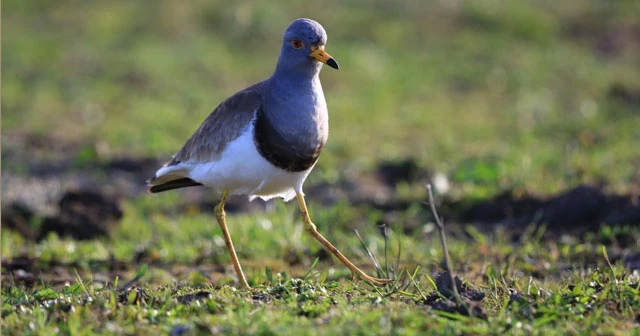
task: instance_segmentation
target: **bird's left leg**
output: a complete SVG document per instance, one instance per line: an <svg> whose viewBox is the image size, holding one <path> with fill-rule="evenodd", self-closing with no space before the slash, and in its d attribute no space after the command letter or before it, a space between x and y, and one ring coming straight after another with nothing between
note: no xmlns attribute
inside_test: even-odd
<svg viewBox="0 0 640 336"><path fill-rule="evenodd" d="M239 280L244 287L250 288L247 282L236 254L230 235L228 231L225 218L226 216L224 209L225 202L228 195L228 190L224 190L220 199L219 203L215 206L214 211L217 221L221 228L223 236L233 264Z"/></svg>

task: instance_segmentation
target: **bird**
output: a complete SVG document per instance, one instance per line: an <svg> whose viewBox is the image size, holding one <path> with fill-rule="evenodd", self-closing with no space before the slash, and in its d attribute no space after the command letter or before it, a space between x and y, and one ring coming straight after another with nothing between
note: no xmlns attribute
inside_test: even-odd
<svg viewBox="0 0 640 336"><path fill-rule="evenodd" d="M303 192L303 183L314 167L328 138L328 110L319 76L323 64L339 70L338 62L325 50L327 33L321 24L311 19L300 18L293 21L284 32L280 54L274 71L271 76L236 93L220 103L208 116L194 133L169 161L157 170L152 178L146 181L151 194L184 187L201 186L212 188L221 195L214 212L239 281L245 288L250 288L239 261L226 224L225 203L229 195L247 195L250 201L258 197L264 200L281 197L286 203L296 197L306 230L358 277L380 287L392 281L369 276L342 254L335 246L319 233L309 214Z"/></svg>

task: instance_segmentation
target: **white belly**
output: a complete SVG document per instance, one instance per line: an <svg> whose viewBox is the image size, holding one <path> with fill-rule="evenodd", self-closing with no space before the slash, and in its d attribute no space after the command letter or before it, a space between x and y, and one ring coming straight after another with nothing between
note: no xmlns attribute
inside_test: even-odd
<svg viewBox="0 0 640 336"><path fill-rule="evenodd" d="M282 197L286 202L295 197L296 193L302 193L302 185L313 167L301 172L289 172L275 167L260 155L254 143L253 132L253 122L246 129L241 136L229 143L217 161L198 163L181 163L182 168L188 168L188 177L204 185L219 190L227 189L230 194L243 195L248 195L251 200L257 197L267 200L276 197Z"/></svg>

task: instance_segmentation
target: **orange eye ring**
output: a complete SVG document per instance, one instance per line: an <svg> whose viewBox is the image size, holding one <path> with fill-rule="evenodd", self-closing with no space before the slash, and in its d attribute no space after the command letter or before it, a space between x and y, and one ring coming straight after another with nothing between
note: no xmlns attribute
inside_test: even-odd
<svg viewBox="0 0 640 336"><path fill-rule="evenodd" d="M291 40L291 44L294 49L300 49L304 46L303 45L302 41L296 38L294 38Z"/></svg>

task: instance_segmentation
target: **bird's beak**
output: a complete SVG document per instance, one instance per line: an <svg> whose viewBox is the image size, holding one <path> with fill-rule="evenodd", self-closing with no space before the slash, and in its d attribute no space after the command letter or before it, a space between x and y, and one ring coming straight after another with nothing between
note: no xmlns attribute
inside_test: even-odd
<svg viewBox="0 0 640 336"><path fill-rule="evenodd" d="M324 46L311 46L312 51L309 56L320 62L324 63L331 67L335 69L339 69L339 65L338 64L331 55L324 51Z"/></svg>

